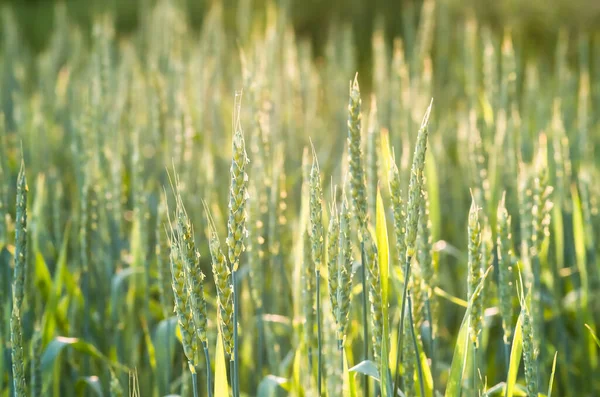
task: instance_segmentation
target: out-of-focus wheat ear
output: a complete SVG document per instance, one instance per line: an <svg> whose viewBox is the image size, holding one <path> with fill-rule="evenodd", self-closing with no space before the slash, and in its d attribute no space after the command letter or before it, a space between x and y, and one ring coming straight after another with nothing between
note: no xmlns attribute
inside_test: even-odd
<svg viewBox="0 0 600 397"><path fill-rule="evenodd" d="M257 343L256 350L257 358L256 369L262 377L264 341L263 308L264 303L265 279L265 265L264 252L261 247L264 240L262 235L263 223L261 216L260 205L255 181L251 180L248 187L249 196L248 203L248 244L247 249L248 253L247 257L249 268L249 280L250 292L256 313L257 335Z"/></svg>
<svg viewBox="0 0 600 397"><path fill-rule="evenodd" d="M110 397L122 397L124 396L124 392L123 388L120 383L118 377L115 373L113 369L111 367L110 372L110 387L109 391L110 393Z"/></svg>
<svg viewBox="0 0 600 397"><path fill-rule="evenodd" d="M10 323L12 354L11 353L12 363L13 385L16 397L23 397L27 396L27 385L26 381L22 323L21 312L25 293L24 288L24 281L27 262L27 211L26 207L28 190L25 172L24 162L22 160L17 182L16 210L15 229L15 245L14 272L12 290L13 303Z"/></svg>
<svg viewBox="0 0 600 397"><path fill-rule="evenodd" d="M160 301L164 317L169 318L172 311L173 305L172 295L168 291L170 287L170 246L169 237L166 232L168 219L167 214L168 209L166 199L166 194L161 194L161 198L157 210L157 224L155 238L155 252L157 263L157 281Z"/></svg>
<svg viewBox="0 0 600 397"><path fill-rule="evenodd" d="M536 336L534 332L533 319L526 302L525 301L525 297L521 296L521 319L522 333L523 355L526 385L527 395L529 397L534 397L538 396L538 387L537 383L538 377L537 351L535 345L535 338Z"/></svg>
<svg viewBox="0 0 600 397"><path fill-rule="evenodd" d="M376 98L373 94L371 97L371 106L368 119L366 157L366 179L367 187L366 191L368 195L368 213L375 214L375 206L377 186L379 179L379 159L378 152L380 145L380 133L379 118Z"/></svg>
<svg viewBox="0 0 600 397"><path fill-rule="evenodd" d="M223 343L226 354L231 357L233 350L233 290L231 280L231 272L225 256L222 251L219 237L213 220L207 205L204 203L206 214L209 221L208 235L209 245L212 263L212 270L217 293L220 324L219 325L223 339Z"/></svg>
<svg viewBox="0 0 600 397"><path fill-rule="evenodd" d="M308 373L312 373L312 351L316 344L315 341L314 324L315 310L315 275L312 257L310 235L307 229L302 235L303 241L303 291L302 291L304 319L304 337L308 352Z"/></svg>
<svg viewBox="0 0 600 397"><path fill-rule="evenodd" d="M350 83L350 88L347 125L348 129L348 147L349 169L350 192L355 214L362 231L368 221L366 183L363 162L361 131L362 122L360 90L356 74L354 81Z"/></svg>
<svg viewBox="0 0 600 397"><path fill-rule="evenodd" d="M468 301L472 303L471 311L469 321L469 335L473 348L473 374L471 379L473 391L478 390L478 366L479 336L482 330L483 310L482 293L476 289L483 275L481 268L482 264L482 251L483 247L482 240L482 231L479 214L481 209L477 206L475 197L471 191L472 197L472 201L469 213L468 224Z"/></svg>
<svg viewBox="0 0 600 397"><path fill-rule="evenodd" d="M316 311L318 351L318 363L317 372L318 376L317 391L319 396L321 395L322 373L322 346L320 298L320 279L321 265L323 260L324 238L324 229L322 216L323 198L320 171L314 147L312 147L313 157L313 162L310 177L310 201L309 199L311 234L310 233L311 245L312 259L315 267L316 279Z"/></svg>
<svg viewBox="0 0 600 397"><path fill-rule="evenodd" d="M487 25L483 25L481 29L482 40L483 44L483 80L485 96L493 112L495 112L498 106L498 97L499 87L498 83L499 79L499 62L494 43L494 39L491 28Z"/></svg>
<svg viewBox="0 0 600 397"><path fill-rule="evenodd" d="M419 221L417 235L417 260L421 268L421 273L426 289L426 294L429 299L432 295L433 289L437 283L432 254L431 222L429 216L429 205L428 194L423 185L422 195L422 199L419 205Z"/></svg>
<svg viewBox="0 0 600 397"><path fill-rule="evenodd" d="M508 371L509 351L511 338L513 331L512 321L514 312L512 302L513 295L515 291L512 265L514 260L511 229L511 218L506 208L506 193L504 193L498 205L497 216L497 244L498 266L498 282L499 306L504 334L504 338L506 366Z"/></svg>
<svg viewBox="0 0 600 397"><path fill-rule="evenodd" d="M477 125L477 116L475 110L471 109L469 113L469 148L470 162L472 169L473 177L474 175L473 181L476 187L474 192L477 202L480 204L486 214L487 204L490 199L490 185L489 183L485 149L483 145L482 136L480 130Z"/></svg>
<svg viewBox="0 0 600 397"><path fill-rule="evenodd" d="M539 141L534 165L531 189L532 195L531 220L531 245L529 251L533 276L533 287L531 313L532 317L533 325L536 335L534 341L536 349L543 353L540 347L545 335L544 330L544 323L542 295L541 262L540 256L543 242L549 234L549 229L553 204L550 199L553 191L553 187L549 185L547 141L545 134L541 133L539 136Z"/></svg>
<svg viewBox="0 0 600 397"><path fill-rule="evenodd" d="M482 309L480 295L475 296L476 290L482 276L481 265L482 252L481 248L482 244L482 232L479 219L479 214L480 210L473 197L468 220L468 297L469 301L473 300L473 304L469 323L470 337L472 343L476 349L479 345L479 336L481 332L482 322Z"/></svg>

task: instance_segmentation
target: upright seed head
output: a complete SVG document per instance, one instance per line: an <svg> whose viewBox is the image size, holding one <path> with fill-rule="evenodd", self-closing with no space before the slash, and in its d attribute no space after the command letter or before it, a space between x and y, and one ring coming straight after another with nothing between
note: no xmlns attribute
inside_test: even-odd
<svg viewBox="0 0 600 397"><path fill-rule="evenodd" d="M224 348L227 355L231 356L233 349L233 289L230 270L225 257L222 251L219 238L214 224L206 206L205 207L209 221L209 246L212 262L212 268L218 300L220 327L223 339Z"/></svg>
<svg viewBox="0 0 600 397"><path fill-rule="evenodd" d="M348 119L347 123L348 129L348 155L349 161L350 191L355 213L361 229L366 225L368 221L366 184L363 163L363 158L361 144L361 100L359 84L356 76L353 82L350 83L350 89L348 111Z"/></svg>
<svg viewBox="0 0 600 397"><path fill-rule="evenodd" d="M248 217L249 215L248 226L248 257L250 284L250 292L257 311L260 312L263 306L263 299L262 294L264 283L264 270L263 266L264 260L264 253L261 247L264 241L261 231L263 228L263 223L259 206L259 202L257 190L254 183L250 183L249 188Z"/></svg>
<svg viewBox="0 0 600 397"><path fill-rule="evenodd" d="M417 259L421 270L421 274L425 287L427 296L431 298L432 289L435 284L435 275L432 256L431 227L431 223L429 217L429 204L427 192L424 188L422 191L422 198L419 205L419 220L417 238Z"/></svg>
<svg viewBox="0 0 600 397"><path fill-rule="evenodd" d="M25 364L23 341L21 314L20 315L21 309L18 305L16 300L13 300L13 304L10 321L11 343L12 348L11 351L12 367L13 385L16 397L27 397L27 386L25 372Z"/></svg>
<svg viewBox="0 0 600 397"><path fill-rule="evenodd" d="M236 95L236 114L234 116L233 156L230 170L231 182L229 200L229 209L228 230L227 245L229 249L228 258L233 271L237 271L241 254L244 250L244 239L246 236L246 212L245 208L247 199L247 185L248 181L245 169L249 161L246 153L245 144L240 122L240 105Z"/></svg>
<svg viewBox="0 0 600 397"><path fill-rule="evenodd" d="M410 308L408 308L405 314L404 329L404 337L407 342L403 343L404 367L403 379L406 396L415 396L417 395L415 387L414 377L416 366L416 354L413 343L411 343L412 333L411 327L414 327L410 320L409 313Z"/></svg>
<svg viewBox="0 0 600 397"><path fill-rule="evenodd" d="M177 213L177 241L185 269L185 279L187 286L189 297L189 308L191 312L197 337L204 343L208 340L206 334L207 326L207 309L204 294L204 290L203 281L205 277L200 268L199 258L199 254L195 247L193 231L191 223L183 205L180 195L178 196Z"/></svg>
<svg viewBox="0 0 600 397"><path fill-rule="evenodd" d="M338 273L340 246L340 222L335 201L332 205L330 219L327 236L327 256L328 278L329 291L331 306L334 316L338 308L339 302L337 301L339 284Z"/></svg>
<svg viewBox="0 0 600 397"><path fill-rule="evenodd" d="M512 273L513 255L511 236L511 219L505 205L505 194L503 194L502 200L499 202L497 214L497 249L499 264L498 272L499 274L499 290L500 312L502 316L502 320L504 333L504 340L505 344L509 344L512 333L512 320L513 314L512 297L514 292L513 277Z"/></svg>
<svg viewBox="0 0 600 397"><path fill-rule="evenodd" d="M310 198L309 205L310 209L311 239L312 259L315 265L315 269L319 274L321 264L323 259L324 231L322 216L322 191L320 174L318 162L313 147L313 163L310 175Z"/></svg>
<svg viewBox="0 0 600 397"><path fill-rule="evenodd" d="M419 201L422 199L421 194L423 179L423 173L427 146L428 124L432 106L431 102L422 121L417 137L417 140L412 163L409 184L406 224L406 254L408 258L414 257L416 250L415 244L418 226L419 208Z"/></svg>
<svg viewBox="0 0 600 397"><path fill-rule="evenodd" d="M17 306L21 308L24 295L24 290L25 274L27 263L26 259L27 251L27 207L26 209L28 189L25 173L24 163L22 161L17 180L16 211L15 228L15 248L14 265L13 290L13 298L16 302Z"/></svg>
<svg viewBox="0 0 600 397"><path fill-rule="evenodd" d="M372 337L373 347L373 352L376 363L380 358L383 329L382 308L381 288L381 284L378 259L378 253L376 244L369 230L362 234L365 248L366 264L368 271L368 289L371 312Z"/></svg>
<svg viewBox="0 0 600 397"><path fill-rule="evenodd" d="M540 158L536 165L536 174L533 178L532 195L533 204L532 207L532 239L534 243L531 248L537 253L541 250L541 245L545 237L549 235L549 229L551 218L551 212L553 204L550 198L554 189L548 185L548 172L545 158ZM545 145L541 152L545 154Z"/></svg>
<svg viewBox="0 0 600 397"><path fill-rule="evenodd" d="M342 206L340 214L339 253L340 258L337 277L338 277L337 298L338 305L335 310L335 314L338 331L338 347L342 348L344 343L348 321L351 299L351 294L353 273L352 268L353 263L352 252L352 241L350 227L350 214L346 197L344 195L342 201Z"/></svg>
<svg viewBox="0 0 600 397"><path fill-rule="evenodd" d="M179 247L175 240L175 236L172 236L170 264L172 277L172 285L175 301L175 311L177 315L178 322L182 337L182 343L185 355L189 363L194 364L197 348L194 337L195 333L193 322L191 316L186 283L186 278L182 255Z"/></svg>
<svg viewBox="0 0 600 397"><path fill-rule="evenodd" d="M482 251L481 250L481 242L482 238L479 220L479 210L473 198L469 214L468 225L468 295L469 301L473 301L470 318L470 336L473 344L478 347L478 338L481 331L482 317L482 303L480 298L480 294L475 295L477 287L482 277L481 266Z"/></svg>
<svg viewBox="0 0 600 397"><path fill-rule="evenodd" d="M16 397L25 397L27 394L27 387L25 373L23 339L23 331L21 317L22 304L24 297L24 281L27 262L26 258L27 252L27 211L26 207L28 191L23 161L21 167L17 181L16 213L15 236L15 264L12 289L13 301L10 323L11 339L11 343L12 347L11 351L12 365L13 385Z"/></svg>
<svg viewBox="0 0 600 397"><path fill-rule="evenodd" d="M394 233L396 240L396 263L398 263L401 273L403 270L403 264L406 257L406 243L405 245L406 230L405 226L406 216L404 205L402 198L401 183L399 172L395 162L392 162L390 170L389 185L390 197L392 205L394 225Z"/></svg>
<svg viewBox="0 0 600 397"><path fill-rule="evenodd" d="M526 304L522 301L521 313L523 341L523 356L527 393L528 397L538 397L537 378L538 378L537 369L535 345L533 321L531 314Z"/></svg>
<svg viewBox="0 0 600 397"><path fill-rule="evenodd" d="M308 231L303 232L303 305L305 321L304 326L304 332L306 345L310 348L314 347L315 343L314 321L315 315L315 275L311 252L311 243Z"/></svg>

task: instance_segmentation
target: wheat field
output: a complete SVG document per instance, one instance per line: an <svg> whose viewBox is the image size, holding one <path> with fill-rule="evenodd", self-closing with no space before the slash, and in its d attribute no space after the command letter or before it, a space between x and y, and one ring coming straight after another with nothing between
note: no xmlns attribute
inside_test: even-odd
<svg viewBox="0 0 600 397"><path fill-rule="evenodd" d="M357 38L355 26L333 21L322 51L295 31L288 2L266 2L260 10L241 0L231 32L231 11L216 1L207 11L200 31L194 29L178 1L160 0L139 9L139 25L128 35L117 34L115 12L95 13L89 31L74 22L65 3L54 5L54 27L42 52L28 50L12 7L1 6L0 91L0 397L49 396L331 397L600 396L600 265L597 260L600 231L600 161L600 30L557 27L550 61L529 51L526 34L517 28L493 26L473 13L453 14L447 0L425 0L401 14L403 33L390 38L389 20L376 20L372 36ZM371 43L369 73L359 64L357 39Z"/></svg>

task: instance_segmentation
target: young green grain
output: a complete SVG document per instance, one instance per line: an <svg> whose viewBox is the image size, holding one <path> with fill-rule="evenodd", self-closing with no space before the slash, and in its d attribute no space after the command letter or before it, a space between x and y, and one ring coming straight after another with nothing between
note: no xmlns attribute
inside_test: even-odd
<svg viewBox="0 0 600 397"><path fill-rule="evenodd" d="M21 312L23 306L24 294L24 281L27 262L27 208L26 208L28 188L25 173L24 163L22 161L17 181L16 213L15 226L15 242L14 271L12 291L13 303L10 324L11 331L13 387L16 397L23 397L27 396L27 385L26 381L23 338L23 330Z"/></svg>

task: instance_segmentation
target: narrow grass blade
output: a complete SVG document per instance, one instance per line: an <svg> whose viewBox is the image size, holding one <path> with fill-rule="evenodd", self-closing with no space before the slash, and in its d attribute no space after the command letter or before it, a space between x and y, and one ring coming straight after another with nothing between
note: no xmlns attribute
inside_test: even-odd
<svg viewBox="0 0 600 397"><path fill-rule="evenodd" d="M214 396L229 396L229 388L227 378L227 371L226 367L224 349L222 341L222 335L219 329L217 337L216 353L215 366L215 373Z"/></svg>
<svg viewBox="0 0 600 397"><path fill-rule="evenodd" d="M381 360L380 366L382 377L382 397L386 397L391 390L389 383L392 379L388 379L389 363L389 312L388 307L389 285L389 243L388 238L384 204L381 195L380 188L377 189L376 210L376 236L378 249L379 265L381 285L382 308L383 330Z"/></svg>
<svg viewBox="0 0 600 397"><path fill-rule="evenodd" d="M348 363L345 349L342 350L343 358L343 364L344 362L343 371L343 382L342 397L355 397L356 395L355 387L354 383L354 379L350 372L348 368Z"/></svg>
<svg viewBox="0 0 600 397"><path fill-rule="evenodd" d="M522 335L521 316L520 316L515 326L509 365L505 397L512 397L514 393L518 372L522 356Z"/></svg>
<svg viewBox="0 0 600 397"><path fill-rule="evenodd" d="M550 378L547 396L550 397L551 397L552 393L553 386L556 368L557 359L558 351L556 351L554 356L552 370Z"/></svg>
<svg viewBox="0 0 600 397"><path fill-rule="evenodd" d="M380 375L376 365L373 361L369 360L365 360L354 366L347 371L351 372L355 372L363 374L369 376L374 379L378 381L380 380Z"/></svg>
<svg viewBox="0 0 600 397"><path fill-rule="evenodd" d="M592 328L587 324L585 324L585 326L589 331L590 334L592 338L595 342L600 349L600 341L596 335L595 334Z"/></svg>

